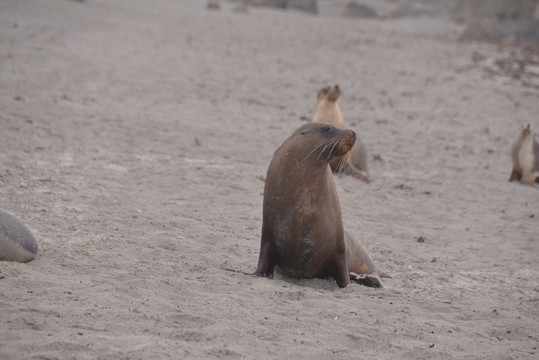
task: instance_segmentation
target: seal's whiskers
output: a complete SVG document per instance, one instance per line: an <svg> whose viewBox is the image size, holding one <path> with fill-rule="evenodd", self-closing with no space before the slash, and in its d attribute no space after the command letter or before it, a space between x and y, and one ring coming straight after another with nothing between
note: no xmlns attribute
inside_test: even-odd
<svg viewBox="0 0 539 360"><path fill-rule="evenodd" d="M325 152L328 147L332 146L333 141L332 143L332 141L329 141L319 154L317 158L318 159L320 159L321 155Z"/></svg>
<svg viewBox="0 0 539 360"><path fill-rule="evenodd" d="M328 152L328 157L327 157L329 160L334 150L337 145L342 140L340 139L336 139L334 142L332 147L329 153Z"/></svg>
<svg viewBox="0 0 539 360"><path fill-rule="evenodd" d="M312 151L309 152L302 161L306 160L312 153L322 146L323 146L332 141L331 139L329 140L324 140L322 141L314 147Z"/></svg>

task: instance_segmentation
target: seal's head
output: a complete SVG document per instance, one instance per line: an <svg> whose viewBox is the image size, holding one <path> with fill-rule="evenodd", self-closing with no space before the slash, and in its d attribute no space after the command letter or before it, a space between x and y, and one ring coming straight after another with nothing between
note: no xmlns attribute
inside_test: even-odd
<svg viewBox="0 0 539 360"><path fill-rule="evenodd" d="M534 127L530 123L526 123L522 125L522 127L518 133L515 141L513 145L514 148L516 146L519 147L522 145L519 145L531 137L532 139L533 137L534 131Z"/></svg>
<svg viewBox="0 0 539 360"><path fill-rule="evenodd" d="M297 129L281 146L274 155L283 159L288 158L294 159L294 162L320 165L324 165L328 163L333 159L346 155L353 147L356 140L356 135L354 131L350 130L342 130L328 124L320 123L308 123Z"/></svg>
<svg viewBox="0 0 539 360"><path fill-rule="evenodd" d="M330 101L336 101L339 97L341 94L341 90L338 84L333 86L328 86L321 89L319 91L317 95L317 100L319 101L322 99L326 99Z"/></svg>
<svg viewBox="0 0 539 360"><path fill-rule="evenodd" d="M531 134L533 131L533 126L529 123L527 123L522 126L521 134L526 136L527 135Z"/></svg>

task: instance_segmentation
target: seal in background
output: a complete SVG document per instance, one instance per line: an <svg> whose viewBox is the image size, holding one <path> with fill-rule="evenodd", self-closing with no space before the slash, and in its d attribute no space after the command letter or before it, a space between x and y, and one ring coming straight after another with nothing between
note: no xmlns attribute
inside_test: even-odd
<svg viewBox="0 0 539 360"><path fill-rule="evenodd" d="M11 215L0 210L0 260L23 262L27 262L33 259L37 253L38 246L34 237L28 228Z"/></svg>
<svg viewBox="0 0 539 360"><path fill-rule="evenodd" d="M340 129L345 130L345 125L341 111L337 101L341 94L341 89L339 85L334 85L321 88L317 95L317 102L311 116L311 122L317 123L324 123L332 125ZM367 162L368 153L365 145L362 140L358 136L354 147L351 151L342 157L338 157L330 161L330 167L335 173L343 170L347 173L359 178L368 183L370 182L368 173Z"/></svg>
<svg viewBox="0 0 539 360"><path fill-rule="evenodd" d="M525 124L519 132L512 146L511 153L513 164L513 169L509 181L519 180L523 184L532 185L536 182L539 182L539 144L534 138L533 127L529 124Z"/></svg>

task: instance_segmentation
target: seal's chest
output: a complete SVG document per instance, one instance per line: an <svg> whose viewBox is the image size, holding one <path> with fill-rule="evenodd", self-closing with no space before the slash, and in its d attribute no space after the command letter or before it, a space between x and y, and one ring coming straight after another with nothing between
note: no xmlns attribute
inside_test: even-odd
<svg viewBox="0 0 539 360"><path fill-rule="evenodd" d="M317 249L314 238L310 235L305 237L300 237L288 242L288 246L284 246L281 250L282 250L280 258L277 264L277 269L279 272L291 277L299 278L303 277L308 278L312 278L317 276L316 270L317 268L316 263L319 262Z"/></svg>

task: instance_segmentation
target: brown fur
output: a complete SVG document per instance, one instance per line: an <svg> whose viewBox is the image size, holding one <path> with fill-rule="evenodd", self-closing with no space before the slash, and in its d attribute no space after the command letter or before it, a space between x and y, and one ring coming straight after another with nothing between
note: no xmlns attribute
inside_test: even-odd
<svg viewBox="0 0 539 360"><path fill-rule="evenodd" d="M536 182L539 182L539 145L535 139L532 126L530 124L526 124L519 132L512 146L511 153L513 164L513 169L509 181L519 180L523 184L532 185Z"/></svg>
<svg viewBox="0 0 539 360"><path fill-rule="evenodd" d="M275 269L288 276L299 278L324 278L332 275L340 287L345 287L350 281L350 272L379 275L364 248L343 229L340 204L333 176L327 163L334 158L345 155L353 146L357 136L350 130L341 130L327 124L309 123L296 130L276 151L268 169L264 194L262 236L258 266L255 275L272 277Z"/></svg>

